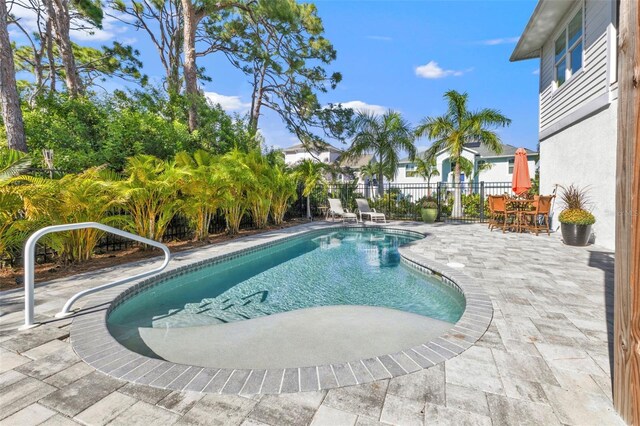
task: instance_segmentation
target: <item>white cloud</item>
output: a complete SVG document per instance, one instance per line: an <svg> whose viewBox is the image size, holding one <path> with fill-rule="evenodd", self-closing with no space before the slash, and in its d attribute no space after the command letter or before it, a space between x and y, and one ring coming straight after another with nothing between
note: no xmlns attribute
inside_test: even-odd
<svg viewBox="0 0 640 426"><path fill-rule="evenodd" d="M120 38L121 35L127 32L126 26L111 15L118 12L111 10L106 10L102 22L102 28L92 28L88 30L84 30L72 29L70 32L71 38L78 41L92 42L90 41L101 42L108 41L117 37Z"/></svg>
<svg viewBox="0 0 640 426"><path fill-rule="evenodd" d="M378 105L372 104L368 104L362 101L356 100L340 103L345 108L350 108L356 111L364 113L371 113L377 115L381 115L385 113L388 108Z"/></svg>
<svg viewBox="0 0 640 426"><path fill-rule="evenodd" d="M446 70L440 67L437 62L431 61L424 65L419 66L415 68L415 72L417 76L428 79L437 79L444 78L450 76L462 76L466 72L470 71L470 69L466 70Z"/></svg>
<svg viewBox="0 0 640 426"><path fill-rule="evenodd" d="M128 31L126 26L113 16L122 16L119 12L106 8L104 12L101 29L93 28L85 30L73 29L70 32L70 36L74 41L95 42L101 42L108 41L117 37L119 38ZM30 33L38 31L36 11L22 7L19 3L13 3L10 13L18 19L21 25ZM83 22L84 27L89 23ZM44 22L44 14L41 21Z"/></svg>
<svg viewBox="0 0 640 426"><path fill-rule="evenodd" d="M387 36L374 35L370 35L365 37L368 38L366 39L381 41L390 41L394 40L392 38Z"/></svg>
<svg viewBox="0 0 640 426"><path fill-rule="evenodd" d="M539 69L535 69L532 73L532 74L537 75L541 74L540 73L540 70Z"/></svg>
<svg viewBox="0 0 640 426"><path fill-rule="evenodd" d="M219 104L224 110L229 111L244 111L248 109L251 104L243 102L242 101L239 96L232 96L224 95L214 92L205 92L204 94L206 98L210 103L215 104Z"/></svg>
<svg viewBox="0 0 640 426"><path fill-rule="evenodd" d="M23 7L18 3L14 2L11 6L9 13L15 17L19 22L29 33L37 31L37 16L34 10ZM19 34L22 34L21 30Z"/></svg>
<svg viewBox="0 0 640 426"><path fill-rule="evenodd" d="M516 43L519 39L519 37L506 37L504 38L497 38L495 39L483 40L476 43L478 44L486 45L490 46L506 44L512 44Z"/></svg>

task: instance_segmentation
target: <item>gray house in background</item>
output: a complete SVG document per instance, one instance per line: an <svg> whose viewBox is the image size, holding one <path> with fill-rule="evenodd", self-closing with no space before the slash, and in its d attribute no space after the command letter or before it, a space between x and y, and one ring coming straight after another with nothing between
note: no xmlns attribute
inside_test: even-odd
<svg viewBox="0 0 640 426"><path fill-rule="evenodd" d="M593 228L597 244L613 249L615 245L615 183L617 128L617 45L618 0L540 0L535 9L511 57L511 61L540 58L539 117L539 154L540 190L543 194L552 192L555 186L575 184L581 187L588 187L593 211L597 221ZM556 201L554 216L564 207ZM554 228L559 226L558 220L553 220Z"/></svg>

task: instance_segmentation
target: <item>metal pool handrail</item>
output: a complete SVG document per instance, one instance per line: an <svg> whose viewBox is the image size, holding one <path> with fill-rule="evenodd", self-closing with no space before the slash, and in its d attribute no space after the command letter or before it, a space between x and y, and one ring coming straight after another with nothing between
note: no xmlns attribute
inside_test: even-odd
<svg viewBox="0 0 640 426"><path fill-rule="evenodd" d="M146 272L138 274L113 282L82 291L77 293L66 302L60 313L56 314L57 318L71 315L70 309L74 302L84 296L108 288L155 274L163 270L168 264L170 260L170 251L165 245L153 240L142 237L119 229L95 222L78 223L48 226L37 231L29 237L25 245L24 260L25 311L25 324L19 329L27 329L36 326L33 321L34 313L34 288L35 266L35 246L37 241L43 236L47 234L56 232L92 228L97 229L147 244L162 249L164 253L164 260L161 266Z"/></svg>

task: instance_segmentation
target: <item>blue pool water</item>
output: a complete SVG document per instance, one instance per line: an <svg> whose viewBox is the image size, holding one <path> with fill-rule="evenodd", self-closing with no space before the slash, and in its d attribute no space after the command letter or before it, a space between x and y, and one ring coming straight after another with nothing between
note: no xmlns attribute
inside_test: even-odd
<svg viewBox="0 0 640 426"><path fill-rule="evenodd" d="M142 327L160 328L220 324L311 307L337 305L360 305L386 307L418 314L453 323L459 319L465 307L464 297L435 277L419 273L400 263L399 246L417 238L412 236L375 230L342 230L305 235L237 258L172 278L127 300L109 314L108 326L118 334L127 329Z"/></svg>

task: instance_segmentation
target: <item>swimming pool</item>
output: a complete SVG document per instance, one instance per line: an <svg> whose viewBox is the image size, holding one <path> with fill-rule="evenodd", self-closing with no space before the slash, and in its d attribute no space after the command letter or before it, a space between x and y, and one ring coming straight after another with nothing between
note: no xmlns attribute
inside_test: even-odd
<svg viewBox="0 0 640 426"><path fill-rule="evenodd" d="M473 279L430 258L428 239L403 245L426 235L407 229L421 226L400 224L401 228L311 224L244 238L223 244L176 255L171 270L128 286L117 294L105 292L92 302L97 306L107 306L106 310L94 308L71 323L71 342L76 353L92 367L113 377L165 389L234 394L281 393L334 388L399 376L438 364L459 354L475 343L486 331L493 314L491 299ZM266 293L242 292L235 296L243 302L235 303L227 297L264 273L273 273L284 267L290 272L273 275ZM295 299L277 296L279 292L293 292L311 288L336 296L321 295L292 304ZM214 271L223 273L236 277L221 287L208 282L204 277ZM330 275L341 267L359 271L349 282L340 282L344 274ZM209 294L190 293L197 273L204 274L198 288L209 288ZM316 274L308 273L322 256L328 256L329 263ZM437 302L430 308L418 296L434 296ZM447 314L437 310L448 305L455 306ZM282 278L293 275L299 278L290 283ZM363 294L369 299L354 300L351 296ZM243 281L233 269L246 275ZM399 298L400 294L409 295L408 300ZM299 260L295 269L289 262ZM387 278L377 283L376 276ZM436 289L424 292L424 286ZM363 267L370 276L364 278ZM338 304L313 306L320 303Z"/></svg>
<svg viewBox="0 0 640 426"><path fill-rule="evenodd" d="M125 336L128 330L141 327L168 328L223 324L313 307L343 305L376 306L401 310L453 323L459 319L465 307L463 295L436 277L422 274L401 264L398 247L420 237L416 234L399 234L378 229L362 230L342 230L302 236L225 262L216 264L172 278L127 300L110 313L107 323L115 336Z"/></svg>

